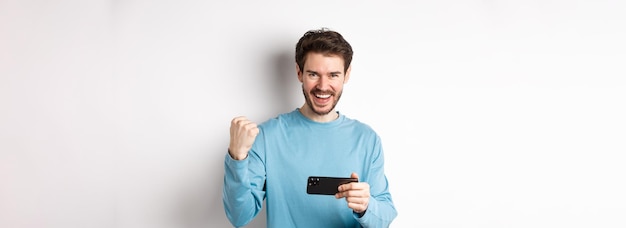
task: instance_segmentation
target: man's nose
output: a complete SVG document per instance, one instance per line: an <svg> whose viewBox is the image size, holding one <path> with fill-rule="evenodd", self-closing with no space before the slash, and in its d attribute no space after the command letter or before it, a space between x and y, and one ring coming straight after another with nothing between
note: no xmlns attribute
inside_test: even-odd
<svg viewBox="0 0 626 228"><path fill-rule="evenodd" d="M330 84L330 78L325 76L321 76L318 82L317 87L318 89L323 90L327 90Z"/></svg>

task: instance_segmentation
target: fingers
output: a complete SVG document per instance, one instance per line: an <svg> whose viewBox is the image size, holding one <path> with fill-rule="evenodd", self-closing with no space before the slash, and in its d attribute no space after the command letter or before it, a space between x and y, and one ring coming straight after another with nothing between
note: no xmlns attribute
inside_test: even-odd
<svg viewBox="0 0 626 228"><path fill-rule="evenodd" d="M370 187L368 183L364 182L355 182L351 183L345 184L338 187L339 192L334 196L338 199L341 198L345 198L348 206L350 208L355 212L360 213L364 211L368 208L370 195L370 190L369 192ZM356 178L354 174L351 177Z"/></svg>
<svg viewBox="0 0 626 228"><path fill-rule="evenodd" d="M338 189L338 193L334 195L337 198L351 197L364 198L369 198L370 194L370 190L369 192L370 187L368 183L364 182L355 182L351 183L345 184L339 186Z"/></svg>
<svg viewBox="0 0 626 228"><path fill-rule="evenodd" d="M356 178L358 181L359 177L357 174L353 172L351 175L351 178Z"/></svg>
<svg viewBox="0 0 626 228"><path fill-rule="evenodd" d="M366 190L366 191L369 196L369 189L370 187L368 183L366 182L354 182L345 184L339 186L338 189L339 192L350 191Z"/></svg>
<svg viewBox="0 0 626 228"><path fill-rule="evenodd" d="M231 123L230 132L230 141L229 150L233 158L237 160L241 160L247 157L247 153L251 148L254 142L256 137L259 133L259 129L256 123L249 120L244 116L240 116L232 119Z"/></svg>
<svg viewBox="0 0 626 228"><path fill-rule="evenodd" d="M231 134L235 133L240 135L242 134L245 136L254 136L258 135L259 131L257 124L247 119L246 117L241 116L234 118L231 122Z"/></svg>
<svg viewBox="0 0 626 228"><path fill-rule="evenodd" d="M350 204L350 203L355 204L360 204L362 205L368 203L368 198L349 197L345 200Z"/></svg>
<svg viewBox="0 0 626 228"><path fill-rule="evenodd" d="M235 128L236 129L244 130L245 131L251 135L256 136L258 133L258 129L257 124L249 120L245 117L243 116L242 116L234 118L231 122L231 129Z"/></svg>
<svg viewBox="0 0 626 228"><path fill-rule="evenodd" d="M369 204L370 192L370 185L366 182L353 182L338 186L338 193L334 195L337 199L341 198L345 198L348 206L350 208L357 213L361 213L367 210ZM358 181L359 177L358 174L354 173L351 173L351 178L356 178Z"/></svg>
<svg viewBox="0 0 626 228"><path fill-rule="evenodd" d="M349 191L345 191L335 194L336 198L352 197L359 198L367 198L370 196L368 191L362 190L353 190Z"/></svg>

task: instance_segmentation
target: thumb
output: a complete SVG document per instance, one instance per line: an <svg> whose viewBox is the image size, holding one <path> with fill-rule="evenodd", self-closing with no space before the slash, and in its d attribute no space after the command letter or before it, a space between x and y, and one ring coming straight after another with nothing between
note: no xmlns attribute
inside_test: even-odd
<svg viewBox="0 0 626 228"><path fill-rule="evenodd" d="M357 174L353 172L351 175L351 178L356 178L358 181L359 177Z"/></svg>

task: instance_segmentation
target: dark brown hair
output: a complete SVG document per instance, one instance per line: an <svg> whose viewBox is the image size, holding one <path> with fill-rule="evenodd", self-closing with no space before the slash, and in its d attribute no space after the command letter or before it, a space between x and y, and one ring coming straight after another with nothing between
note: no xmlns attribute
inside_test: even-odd
<svg viewBox="0 0 626 228"><path fill-rule="evenodd" d="M324 28L315 30L309 30L301 37L296 46L296 50L295 59L301 71L303 70L306 59L306 55L310 52L320 53L326 55L338 55L344 59L344 74L347 70L351 63L353 52L351 45L344 39L342 35L337 32Z"/></svg>

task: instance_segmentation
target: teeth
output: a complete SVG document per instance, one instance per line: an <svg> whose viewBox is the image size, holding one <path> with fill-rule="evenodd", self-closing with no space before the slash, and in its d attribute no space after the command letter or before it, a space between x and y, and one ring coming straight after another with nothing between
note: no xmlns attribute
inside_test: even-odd
<svg viewBox="0 0 626 228"><path fill-rule="evenodd" d="M324 95L318 94L314 95L319 98L324 98L322 99L328 98L332 95L328 94Z"/></svg>

